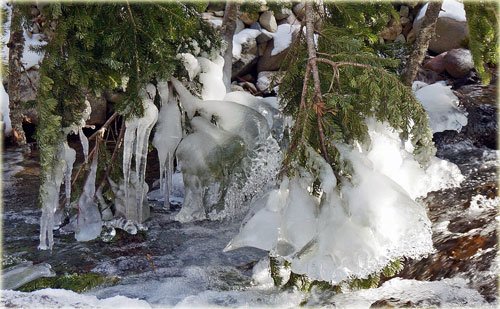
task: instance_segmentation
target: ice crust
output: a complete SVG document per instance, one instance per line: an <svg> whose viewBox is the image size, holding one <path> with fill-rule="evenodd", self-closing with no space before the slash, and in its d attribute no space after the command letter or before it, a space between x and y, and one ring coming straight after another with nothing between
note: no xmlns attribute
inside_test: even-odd
<svg viewBox="0 0 500 309"><path fill-rule="evenodd" d="M412 87L416 89L415 93L416 98L420 101L429 116L430 124L433 133L440 132L447 130L454 130L460 133L462 127L466 126L468 121L467 117L467 113L459 109L458 106L459 101L457 96L452 92L451 87L439 82L429 85L425 85L425 83L420 82Z"/></svg>
<svg viewBox="0 0 500 309"><path fill-rule="evenodd" d="M291 262L291 270L296 273L305 274L312 279L337 283L353 277L364 278L381 269L392 260L402 257L419 258L433 251L431 225L424 207L415 201L417 197L426 195L428 191L459 185L463 177L455 165L434 157L426 168L420 166L399 138L398 133L386 124L369 119L367 123L372 144L353 147L341 144L337 145L342 158L352 169L351 181L344 181L341 188L337 188L337 180L331 167L313 149L308 149L307 168L297 168L295 178L283 178L279 189L271 190L267 195L253 203L252 208L255 214L243 225L240 232L226 247L226 251L246 246L250 246L266 250ZM316 176L320 182L320 194L312 194L312 186Z"/></svg>
<svg viewBox="0 0 500 309"><path fill-rule="evenodd" d="M41 277L52 277L56 275L52 270L50 265L46 263L42 263L34 265L33 266L33 262L27 262L2 270L2 289L7 290L12 290L18 288L27 283L37 279Z"/></svg>

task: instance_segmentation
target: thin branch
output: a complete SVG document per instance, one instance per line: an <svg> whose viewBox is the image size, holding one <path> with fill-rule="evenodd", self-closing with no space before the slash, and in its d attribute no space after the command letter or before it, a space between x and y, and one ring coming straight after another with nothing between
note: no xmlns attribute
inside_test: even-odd
<svg viewBox="0 0 500 309"><path fill-rule="evenodd" d="M89 140L93 139L98 135L100 131L105 131L108 126L112 123L119 114L116 112L114 113L113 113L107 121L103 124L99 130L94 133L88 138Z"/></svg>

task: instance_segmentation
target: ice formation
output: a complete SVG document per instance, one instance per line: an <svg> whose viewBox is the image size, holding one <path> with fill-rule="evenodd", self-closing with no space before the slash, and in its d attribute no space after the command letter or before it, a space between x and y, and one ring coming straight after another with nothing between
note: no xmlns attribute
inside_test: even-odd
<svg viewBox="0 0 500 309"><path fill-rule="evenodd" d="M34 265L33 266L33 262L27 262L2 270L2 290L12 290L20 287L25 284L41 277L52 277L56 275L52 270L50 265L46 263L42 263Z"/></svg>
<svg viewBox="0 0 500 309"><path fill-rule="evenodd" d="M141 224L146 218L143 217L143 208L148 207L144 202L146 194L143 189L143 184L145 184L145 177L149 137L152 129L158 118L158 110L153 101L156 94L156 89L154 85L150 84L144 89L140 93L144 108L144 115L141 117L135 117L126 121L126 129L124 139L123 164L124 185L125 197L125 218L136 221ZM131 201L130 196L129 187L131 182L137 182L135 195L136 199ZM135 173L136 177L131 178L131 163L133 154L135 157Z"/></svg>
<svg viewBox="0 0 500 309"><path fill-rule="evenodd" d="M233 36L233 49L232 51L233 57L237 60L241 59L242 45L250 40L254 39L261 34L261 30L247 28L239 32Z"/></svg>
<svg viewBox="0 0 500 309"><path fill-rule="evenodd" d="M0 108L1 115L0 119L2 123L0 123L1 126L5 136L9 136L11 134L12 128L10 117L10 110L9 103L10 101L9 96L5 90L3 83L0 90L1 92L1 100L0 105L1 103L1 110Z"/></svg>
<svg viewBox="0 0 500 309"><path fill-rule="evenodd" d="M153 144L157 150L160 164L160 190L164 198L165 207L169 205L169 200L172 189L172 177L174 169L174 163L175 151L182 137L181 114L175 98L172 96L169 97L168 83L164 82L160 82L158 85L159 94L162 102L162 106L159 114Z"/></svg>
<svg viewBox="0 0 500 309"><path fill-rule="evenodd" d="M75 237L77 241L88 241L96 238L101 234L102 220L98 205L95 200L95 186L98 160L97 159L98 155L95 155L91 165L90 171L88 175L81 195L78 201L78 213Z"/></svg>
<svg viewBox="0 0 500 309"><path fill-rule="evenodd" d="M127 211L135 205L142 194L143 198L142 203L138 204L137 213L136 217L138 217L141 211L140 217L141 215L144 220L149 217L150 213L149 207L147 203L147 193L149 189L147 182L139 183L137 175L135 171L131 170L130 173L129 184L126 187L123 181L119 184L115 183L113 180L109 179L108 180L114 194L115 216L121 216L127 218ZM138 222L135 218L130 220Z"/></svg>
<svg viewBox="0 0 500 309"><path fill-rule="evenodd" d="M415 202L415 198L426 195L428 191L459 185L463 177L455 165L434 157L425 169L415 161L410 149L406 149L397 132L386 124L369 119L367 123L371 140L370 145L350 146L337 144L342 158L352 169L352 178L339 188L332 168L313 150L309 148L306 168L297 168L295 176L289 179L285 177L281 182L279 189L271 190L267 195L253 203L250 218L243 225L240 232L226 247L226 251L248 246L266 250L291 262L291 270L296 273L306 274L309 278L337 283L353 277L365 278L372 273L380 270L389 262L402 256L417 258L432 252L431 225L423 206ZM320 183L320 192L312 193L313 182L317 178Z"/></svg>
<svg viewBox="0 0 500 309"><path fill-rule="evenodd" d="M86 126L86 122L90 117L91 111L92 111L90 103L88 100L84 100L85 108L81 115L81 119L69 126L63 129L64 135L71 134L78 134L80 139L84 156L85 163L89 162L88 161L89 145L88 139L84 133L82 129Z"/></svg>
<svg viewBox="0 0 500 309"><path fill-rule="evenodd" d="M467 126L467 113L459 109L458 106L459 101L457 97L451 89L451 87L439 82L429 85L420 82L412 87L415 89L419 89L415 91L415 95L429 115L431 130L432 128L433 133L440 132L447 130L453 130L460 132L462 127Z"/></svg>
<svg viewBox="0 0 500 309"><path fill-rule="evenodd" d="M38 247L40 250L52 249L54 241L53 240L53 228L55 224L55 213L59 206L59 191L64 178L67 166L65 159L67 157L71 160L71 154L65 152L64 143L61 143L57 152L54 165L50 171L45 175L45 179L42 184L41 191L41 195L42 213L40 221L40 243Z"/></svg>
<svg viewBox="0 0 500 309"><path fill-rule="evenodd" d="M200 67L199 82L203 85L201 93L202 100L222 100L226 92L226 89L222 80L223 76L222 69L223 71L224 59L220 56L218 56L212 61L204 57L197 57Z"/></svg>

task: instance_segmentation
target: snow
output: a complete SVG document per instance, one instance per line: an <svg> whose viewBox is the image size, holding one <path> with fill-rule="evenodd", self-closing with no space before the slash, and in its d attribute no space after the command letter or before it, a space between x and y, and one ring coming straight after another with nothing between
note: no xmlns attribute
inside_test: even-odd
<svg viewBox="0 0 500 309"><path fill-rule="evenodd" d="M30 293L14 291L2 291L2 298L0 301L5 307L7 305L19 308L38 308L42 307L47 308L152 308L146 301L122 296L115 296L103 299L99 299L95 296L89 295L79 294L72 291L61 289L42 289Z"/></svg>
<svg viewBox="0 0 500 309"><path fill-rule="evenodd" d="M421 83L413 88L421 87L415 93L416 98L420 101L429 116L430 124L433 133L442 132L446 130L453 130L460 132L462 127L467 126L467 113L459 109L458 106L459 101L457 96L451 91L451 86L447 86L440 82L425 86Z"/></svg>
<svg viewBox="0 0 500 309"><path fill-rule="evenodd" d="M253 40L258 36L259 36L261 32L260 30L247 28L239 32L233 36L233 48L232 52L233 56L238 61L241 57L242 48L242 44L246 43L251 40Z"/></svg>
<svg viewBox="0 0 500 309"><path fill-rule="evenodd" d="M146 89L141 90L140 96L142 100L144 108L144 113L142 117L134 117L126 121L126 129L124 139L123 164L124 185L125 199L125 214L126 218L141 223L145 220L144 216L143 209L148 207L144 202L147 191L145 177L147 158L149 138L151 131L158 118L158 109L154 104L153 99L156 93L156 89L153 84L148 84ZM135 183L134 187L136 188L135 196L135 200L131 200L129 190L130 182ZM131 174L131 163L133 153L135 156L135 178Z"/></svg>
<svg viewBox="0 0 500 309"><path fill-rule="evenodd" d="M1 92L1 114L2 114L0 126L1 126L5 136L10 136L10 135L12 131L12 127L10 117L10 109L9 105L10 101L9 96L6 91L4 85L3 87L3 83L0 90Z"/></svg>
<svg viewBox="0 0 500 309"><path fill-rule="evenodd" d="M192 80L199 74L201 68L200 67L198 61L195 56L189 53L182 53L177 56L181 59L188 73L189 79Z"/></svg>
<svg viewBox="0 0 500 309"><path fill-rule="evenodd" d="M438 17L444 17L452 19L457 21L466 22L466 15L463 3L455 0L444 0L442 3L441 10ZM426 3L422 8L416 18L416 22L417 21L423 18L427 9L428 4Z"/></svg>
<svg viewBox="0 0 500 309"><path fill-rule="evenodd" d="M47 42L43 40L42 34L33 34L31 38L28 35L26 31L24 31L25 46L23 51L22 62L24 64L24 68L28 70L31 68L38 68L42 61L44 56L44 52L40 54L32 51L30 47L36 47L43 46L47 44Z"/></svg>
<svg viewBox="0 0 500 309"><path fill-rule="evenodd" d="M200 66L200 73L199 78L200 82L203 86L202 88L201 95L203 100L222 100L226 93L226 89L222 79L223 73L224 59L219 55L212 61L204 57L199 57L198 62Z"/></svg>
<svg viewBox="0 0 500 309"><path fill-rule="evenodd" d="M75 234L75 239L78 241L90 241L100 236L102 224L101 215L97 204L94 198L95 194L95 186L97 170L98 155L95 155L81 195L78 201L78 209L77 224Z"/></svg>
<svg viewBox="0 0 500 309"><path fill-rule="evenodd" d="M300 27L299 25L282 24L278 26L277 31L274 33L268 32L265 30L262 31L273 36L274 42L274 47L271 52L271 56L277 55L289 47L292 42L293 34L298 31L299 31Z"/></svg>

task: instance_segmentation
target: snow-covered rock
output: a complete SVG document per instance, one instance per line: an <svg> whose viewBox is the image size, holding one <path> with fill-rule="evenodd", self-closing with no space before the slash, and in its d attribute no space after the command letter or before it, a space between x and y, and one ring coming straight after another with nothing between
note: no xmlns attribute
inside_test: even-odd
<svg viewBox="0 0 500 309"><path fill-rule="evenodd" d="M474 65L471 52L467 49L460 48L462 49L454 49L447 52L443 59L444 68L452 77L457 78L461 78L467 76L474 67Z"/></svg>
<svg viewBox="0 0 500 309"><path fill-rule="evenodd" d="M443 0L442 9L439 15L436 25L435 34L431 40L429 46L429 50L437 53L441 53L456 48L461 48L463 43L468 37L468 29L464 7L463 3L456 0ZM416 33L418 33L424 16L427 9L428 4L425 4L415 19L413 26Z"/></svg>

